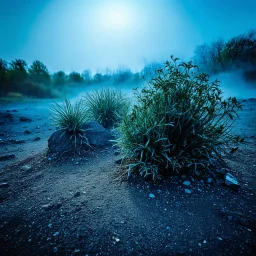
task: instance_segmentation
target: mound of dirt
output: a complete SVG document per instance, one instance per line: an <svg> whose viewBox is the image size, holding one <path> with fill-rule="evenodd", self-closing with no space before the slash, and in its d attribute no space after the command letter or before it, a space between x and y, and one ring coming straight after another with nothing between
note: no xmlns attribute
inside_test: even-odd
<svg viewBox="0 0 256 256"><path fill-rule="evenodd" d="M110 132L102 126L97 122L95 121L94 121L86 123L83 127L84 132L85 131L83 135L85 137L77 136L76 139L76 143L73 135L71 134L62 130L55 131L50 137L48 140L48 147L50 151L50 152L57 153L62 153L67 151L71 151L78 148L79 149L88 149L87 140L88 140L90 146L97 147L106 147L110 145L111 144L110 140L114 138L113 137Z"/></svg>

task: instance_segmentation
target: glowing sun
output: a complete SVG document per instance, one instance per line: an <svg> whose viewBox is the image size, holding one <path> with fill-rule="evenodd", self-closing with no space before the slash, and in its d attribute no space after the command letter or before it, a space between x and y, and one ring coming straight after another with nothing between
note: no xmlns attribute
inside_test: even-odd
<svg viewBox="0 0 256 256"><path fill-rule="evenodd" d="M104 6L101 11L101 21L104 26L108 29L123 29L129 27L131 24L131 13L129 9L126 5L122 5L114 4L112 5Z"/></svg>

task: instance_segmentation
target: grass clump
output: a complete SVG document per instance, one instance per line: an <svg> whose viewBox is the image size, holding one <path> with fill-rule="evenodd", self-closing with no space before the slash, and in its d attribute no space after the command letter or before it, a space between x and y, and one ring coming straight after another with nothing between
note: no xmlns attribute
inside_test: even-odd
<svg viewBox="0 0 256 256"><path fill-rule="evenodd" d="M117 141L125 156L130 158L129 171L136 170L143 176L151 176L153 180L160 178L164 175L169 175L182 172L193 172L199 175L212 168L214 160L221 160L222 156L221 152L226 151L228 145L232 142L243 141L238 137L233 136L231 132L231 128L234 121L241 106L235 98L223 99L221 90L219 85L219 81L210 82L207 74L199 72L197 68L191 62L185 63L171 57L171 62L167 61L164 68L156 71L156 77L148 82L148 86L140 91L136 90L135 93L136 102L132 109L131 113L125 117L119 127L122 135Z"/></svg>
<svg viewBox="0 0 256 256"><path fill-rule="evenodd" d="M84 103L87 109L89 117L93 120L98 121L103 127L107 128L111 127L122 119L123 116L128 112L129 104L128 100L124 96L121 91L113 90L106 88L100 90L96 90L91 93L87 93L84 99Z"/></svg>
<svg viewBox="0 0 256 256"><path fill-rule="evenodd" d="M76 143L77 138L79 137L82 139L86 139L87 143L88 142L84 134L83 126L88 119L88 117L87 112L86 112L81 100L77 101L73 106L71 103L68 99L65 99L64 103L60 104L55 102L52 106L51 111L51 121L52 119L54 125L59 129L69 133L71 135L70 139L74 137Z"/></svg>

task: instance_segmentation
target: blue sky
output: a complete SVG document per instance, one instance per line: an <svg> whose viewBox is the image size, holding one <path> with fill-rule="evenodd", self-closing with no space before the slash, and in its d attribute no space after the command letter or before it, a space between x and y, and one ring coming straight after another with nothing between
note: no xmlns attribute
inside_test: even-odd
<svg viewBox="0 0 256 256"><path fill-rule="evenodd" d="M145 63L152 61L164 61L172 54L185 60L193 56L193 51L198 44L208 43L219 38L227 39L233 36L246 32L255 27L256 21L256 1L251 0L122 0L46 0L0 0L0 57L8 61L18 58L25 59L29 65L35 60L41 60L51 72L62 70L69 72L75 70L81 72L85 69L90 69L95 72L123 67L128 67L135 71L141 69Z"/></svg>

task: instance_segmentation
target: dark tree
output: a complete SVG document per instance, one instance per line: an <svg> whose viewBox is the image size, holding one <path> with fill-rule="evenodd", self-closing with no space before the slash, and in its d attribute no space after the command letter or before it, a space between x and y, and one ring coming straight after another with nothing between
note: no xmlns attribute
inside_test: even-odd
<svg viewBox="0 0 256 256"><path fill-rule="evenodd" d="M29 69L29 73L31 81L39 84L43 84L46 85L50 83L50 75L48 70L46 66L41 62L37 60L33 62Z"/></svg>

